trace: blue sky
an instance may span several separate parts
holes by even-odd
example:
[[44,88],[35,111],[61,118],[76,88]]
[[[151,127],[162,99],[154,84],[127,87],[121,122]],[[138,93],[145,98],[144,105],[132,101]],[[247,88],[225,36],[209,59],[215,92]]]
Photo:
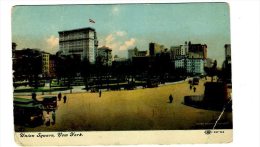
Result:
[[[229,8],[227,3],[184,3],[182,4],[138,4],[104,5],[75,5],[29,6],[15,6],[12,10],[12,41],[18,44],[17,49],[28,48],[39,48],[48,52],[54,53],[58,51],[58,31],[87,27],[95,27],[100,46],[105,45],[111,47],[113,51],[113,55],[117,54],[122,57],[127,57],[127,49],[137,46],[141,50],[148,50],[149,42],[154,42],[162,44],[169,49],[171,46],[184,44],[185,40],[194,43],[208,44],[208,57],[218,60],[220,65],[224,59],[224,44],[230,43],[230,31]],[[93,19],[96,23],[89,23],[89,19]]]

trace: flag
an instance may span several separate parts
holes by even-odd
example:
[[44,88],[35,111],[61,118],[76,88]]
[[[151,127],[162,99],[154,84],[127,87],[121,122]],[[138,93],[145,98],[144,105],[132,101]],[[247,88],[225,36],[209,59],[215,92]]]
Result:
[[91,19],[89,19],[90,24],[91,23],[95,23],[95,21]]

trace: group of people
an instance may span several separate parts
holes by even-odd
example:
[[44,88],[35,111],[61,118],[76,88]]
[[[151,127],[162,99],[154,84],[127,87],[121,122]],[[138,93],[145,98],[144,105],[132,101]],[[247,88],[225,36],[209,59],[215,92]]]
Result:
[[[54,125],[56,121],[56,114],[55,110],[51,111],[51,118],[50,115],[50,111],[47,110],[46,114],[44,116],[44,124],[47,126]],[[60,91],[58,94],[58,101],[61,101],[62,97],[62,95]],[[67,97],[65,94],[63,97],[63,103],[66,103],[67,101]]]
[[[35,92],[32,92],[32,99],[36,101],[39,101],[36,99],[36,95],[37,96]],[[67,97],[65,94],[63,97],[63,103],[66,103],[67,101]],[[58,100],[61,101],[62,95],[60,92],[58,95]],[[101,90],[100,92],[100,97],[101,95]]]
[[[56,114],[55,110],[49,111],[51,110],[47,110],[46,113],[45,112],[43,116],[44,124],[47,126],[54,125],[56,121]],[[36,101],[38,101],[36,97],[37,97],[36,93],[34,91],[32,94],[32,99]],[[66,103],[67,101],[67,97],[65,94],[63,97],[63,103]],[[62,95],[61,93],[58,93],[58,101],[61,101]]]
[[190,90],[192,90],[192,87],[193,87],[193,89],[194,92],[196,92],[196,87],[194,85],[194,88],[193,86],[192,84],[190,84]]
[[[66,95],[64,95],[63,98],[63,103],[66,103],[67,99]],[[58,100],[61,101],[62,95],[60,92],[58,95]]]

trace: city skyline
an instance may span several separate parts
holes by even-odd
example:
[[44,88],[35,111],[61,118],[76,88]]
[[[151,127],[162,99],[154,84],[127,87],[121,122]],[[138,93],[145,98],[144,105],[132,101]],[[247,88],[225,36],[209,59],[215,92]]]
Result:
[[[224,3],[183,3],[181,4],[131,4],[109,5],[65,5],[43,6],[17,6],[12,9],[12,41],[17,43],[17,49],[28,48],[39,48],[47,52],[54,53],[58,51],[59,47],[58,31],[88,27],[93,27],[97,32],[97,36],[99,43],[99,47],[104,46],[111,47],[113,56],[118,55],[122,57],[127,57],[127,49],[136,47],[142,50],[148,50],[150,42],[155,42],[163,45],[167,48],[178,45],[184,44],[185,40],[194,43],[208,44],[208,58],[217,59],[220,66],[224,59],[224,44],[230,44],[230,34],[229,11],[228,4]],[[96,22],[94,23],[89,22],[90,18]]]

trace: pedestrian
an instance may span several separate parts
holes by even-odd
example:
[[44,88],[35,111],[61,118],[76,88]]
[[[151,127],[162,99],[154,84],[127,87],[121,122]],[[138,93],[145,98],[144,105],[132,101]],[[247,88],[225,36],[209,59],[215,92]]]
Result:
[[170,93],[169,100],[171,104],[173,101],[173,97]]
[[55,109],[52,113],[52,125],[54,125],[56,121],[56,118]]
[[66,103],[67,98],[65,94],[63,98],[64,103]]
[[45,124],[46,126],[50,126],[50,117],[49,112],[48,110],[45,116]]
[[100,89],[99,92],[99,97],[101,97],[102,93]]
[[196,92],[196,87],[193,88],[194,92]]
[[192,90],[192,85],[190,83],[190,90]]
[[61,101],[62,95],[60,91],[58,95],[58,100]]

